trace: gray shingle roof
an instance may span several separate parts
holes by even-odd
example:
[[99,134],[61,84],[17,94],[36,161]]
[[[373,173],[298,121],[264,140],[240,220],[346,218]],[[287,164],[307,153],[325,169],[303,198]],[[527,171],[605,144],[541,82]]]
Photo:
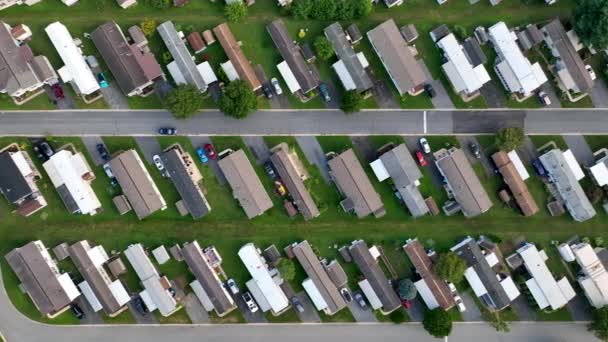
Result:
[[33,70],[25,57],[20,52],[20,47],[16,45],[9,29],[4,22],[0,21],[0,90],[10,95],[16,92],[33,87],[40,83]]
[[0,154],[0,193],[3,193],[10,203],[15,203],[32,194],[33,190],[25,178],[21,173],[11,156],[11,152],[5,151]]

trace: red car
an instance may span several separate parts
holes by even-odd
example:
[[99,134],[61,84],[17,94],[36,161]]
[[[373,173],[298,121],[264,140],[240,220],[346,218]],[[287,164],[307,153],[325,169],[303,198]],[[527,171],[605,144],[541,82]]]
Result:
[[404,299],[402,299],[401,302],[404,308],[406,309],[410,309],[412,304],[411,305],[411,301]]
[[208,143],[204,145],[204,149],[205,151],[207,156],[211,159],[215,160],[217,157],[217,155],[212,145]]
[[423,153],[420,151],[416,151],[416,153],[415,154],[419,164],[424,167],[425,165],[426,167],[427,162],[425,158]]
[[64,99],[65,96],[62,88],[60,84],[57,83],[52,86],[52,89],[54,94],[57,99]]

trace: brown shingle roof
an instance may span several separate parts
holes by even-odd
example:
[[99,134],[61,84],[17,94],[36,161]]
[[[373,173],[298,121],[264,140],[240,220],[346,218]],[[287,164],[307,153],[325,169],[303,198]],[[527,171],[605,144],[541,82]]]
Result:
[[249,61],[242,50],[240,45],[231,31],[227,23],[222,23],[212,30],[219,41],[226,54],[239,74],[239,77],[248,83],[252,90],[256,90],[261,88],[261,84],[254,71]]
[[492,158],[502,176],[504,181],[509,187],[514,198],[521,210],[524,216],[529,216],[537,213],[539,209],[535,201],[524,182],[505,151],[499,151],[492,155]]
[[206,46],[200,33],[196,31],[190,33],[187,37],[188,43],[195,53],[198,53],[204,50]]

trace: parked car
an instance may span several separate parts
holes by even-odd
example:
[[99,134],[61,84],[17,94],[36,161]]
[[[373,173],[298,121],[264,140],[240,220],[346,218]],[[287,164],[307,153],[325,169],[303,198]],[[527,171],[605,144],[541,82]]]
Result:
[[283,183],[279,180],[275,180],[274,182],[274,186],[276,191],[279,196],[285,196],[287,193],[286,189]]
[[547,171],[546,170],[542,164],[539,159],[533,159],[531,163],[537,175],[541,176],[545,176],[547,175]]
[[207,163],[209,159],[206,155],[204,150],[202,147],[198,147],[196,151],[198,157],[202,164],[203,163]]
[[436,96],[436,92],[431,84],[426,84],[424,87],[424,89],[426,93],[430,98],[434,98]]
[[142,315],[145,315],[148,311],[144,303],[142,298],[139,296],[133,298],[132,301],[136,311]]
[[272,84],[277,95],[282,95],[283,92],[278,80],[276,78],[272,78],[271,80],[271,84]]
[[547,93],[543,91],[540,91],[538,95],[540,101],[543,105],[547,106],[551,105],[551,101]]
[[346,302],[351,302],[352,300],[352,296],[350,292],[347,288],[342,288],[340,291],[341,295],[342,295]]
[[466,311],[466,307],[462,299],[459,295],[455,295],[457,296],[454,296],[454,300],[456,304],[457,308],[459,312],[463,312]]
[[103,169],[108,178],[113,179],[111,178],[115,178],[115,175],[114,177],[113,172],[109,164],[107,163],[103,165]]
[[272,166],[271,162],[266,162],[264,165],[264,169],[266,173],[270,178],[275,179],[277,178],[277,176],[273,166]]
[[273,96],[273,94],[271,88],[266,84],[265,83],[262,87],[263,94],[264,94],[267,99],[271,99]]
[[105,161],[109,161],[110,159],[110,155],[104,144],[100,143],[96,145],[96,148],[101,158]]
[[470,150],[476,159],[480,159],[481,157],[481,152],[479,147],[476,143],[472,142],[469,145]]
[[429,144],[427,139],[423,137],[422,136],[419,140],[419,144],[422,150],[425,154],[427,154],[431,153],[431,148]]
[[91,55],[89,55],[85,57],[85,59],[90,68],[95,69],[99,67],[99,64],[95,56]]
[[300,301],[298,297],[295,296],[291,298],[292,304],[296,309],[297,311],[301,313],[305,311],[303,306]]
[[54,150],[48,142],[43,140],[35,144],[33,148],[36,153],[38,158],[44,161],[48,160],[49,158],[55,154]]
[[411,301],[406,299],[401,299],[401,303],[404,308],[406,309],[410,309],[412,305]]
[[331,100],[330,93],[329,95],[329,90],[326,84],[324,83],[320,83],[319,86],[319,92],[325,102],[330,102]]
[[228,288],[234,296],[240,292],[240,290],[236,284],[235,280],[231,278],[226,281],[226,284]]
[[367,304],[365,301],[365,300],[361,294],[362,293],[356,293],[354,296],[355,301],[357,302],[360,307],[364,309],[367,308]]
[[97,74],[97,79],[101,87],[102,88],[106,88],[108,87],[108,83],[106,78],[102,71]]
[[85,314],[83,310],[75,303],[74,303],[70,305],[70,309],[77,319],[82,320],[85,316]]
[[585,68],[589,74],[591,79],[594,80],[596,80],[596,75],[594,71],[590,65],[585,65]]
[[427,162],[424,155],[421,151],[416,151],[415,153],[417,160],[419,164],[419,165],[423,167],[427,165]]
[[209,143],[208,143],[203,146],[203,147],[208,158],[212,159],[213,160],[217,159],[217,154],[213,146]]
[[63,90],[60,84],[58,83],[54,84],[53,84],[51,88],[53,92],[56,99],[60,100],[65,98],[65,95]]
[[163,128],[159,128],[158,133],[161,135],[176,135],[177,133],[177,129],[172,127],[161,127]]
[[448,282],[448,287],[452,294],[458,293],[457,292],[457,290],[454,284],[450,282]]
[[246,292],[242,294],[242,298],[248,307],[251,312],[253,313],[257,312],[259,308],[253,299],[250,293],[251,292]]
[[159,171],[163,171],[164,169],[164,165],[159,155],[154,155],[152,159],[156,167]]

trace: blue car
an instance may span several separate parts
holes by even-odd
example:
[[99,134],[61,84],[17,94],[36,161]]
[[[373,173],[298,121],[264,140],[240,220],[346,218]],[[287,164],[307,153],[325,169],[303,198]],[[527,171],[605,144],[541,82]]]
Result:
[[547,175],[547,171],[546,170],[542,164],[539,159],[536,159],[532,160],[532,166],[533,166],[536,173],[540,176],[545,176]]
[[202,147],[198,147],[196,151],[200,161],[202,162],[200,163],[207,163],[209,159],[208,158],[205,153],[204,149]]
[[101,72],[97,74],[97,78],[99,83],[102,88],[106,88],[108,87],[108,83],[104,74],[102,73],[104,72]]

